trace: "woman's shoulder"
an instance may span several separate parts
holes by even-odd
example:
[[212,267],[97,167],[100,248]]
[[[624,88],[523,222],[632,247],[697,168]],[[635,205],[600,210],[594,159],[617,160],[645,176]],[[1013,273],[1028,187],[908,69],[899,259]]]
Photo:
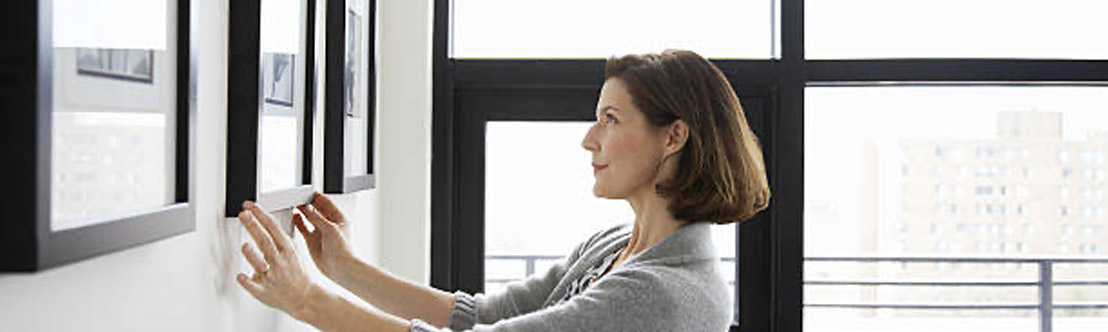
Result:
[[[673,330],[701,331],[716,330],[730,324],[733,301],[732,296],[725,281],[712,269],[703,268],[704,262],[693,263],[684,265],[664,264],[643,264],[618,268],[600,279],[595,286],[596,291],[611,293],[621,303],[636,303],[635,317],[654,317],[650,319],[660,326],[674,322],[680,322]],[[688,317],[700,317],[694,322],[688,321]]]

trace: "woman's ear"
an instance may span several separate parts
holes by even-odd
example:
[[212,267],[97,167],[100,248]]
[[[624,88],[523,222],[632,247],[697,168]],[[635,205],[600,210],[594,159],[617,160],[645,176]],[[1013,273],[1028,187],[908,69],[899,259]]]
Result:
[[678,152],[684,147],[688,140],[689,134],[689,128],[686,122],[680,119],[677,119],[666,128],[666,137],[664,149],[664,156],[667,157]]

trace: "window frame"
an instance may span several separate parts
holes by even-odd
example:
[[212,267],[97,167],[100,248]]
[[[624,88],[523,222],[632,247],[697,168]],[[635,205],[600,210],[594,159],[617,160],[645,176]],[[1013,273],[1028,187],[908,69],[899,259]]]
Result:
[[305,60],[303,111],[299,120],[302,134],[300,148],[300,184],[293,187],[262,192],[259,183],[259,149],[261,118],[264,111],[264,103],[261,90],[261,72],[262,59],[261,46],[261,0],[232,0],[229,4],[228,58],[227,121],[226,189],[225,217],[236,217],[242,210],[242,203],[247,200],[255,201],[271,212],[286,209],[310,202],[314,190],[312,184],[312,167],[313,121],[316,109],[316,71],[318,64],[315,58],[316,0],[304,0],[302,28],[305,40],[303,49]]
[[[376,67],[377,55],[376,48],[377,0],[372,0],[326,1],[326,27],[325,48],[326,60],[325,77],[324,164],[324,192],[331,194],[344,194],[376,188],[375,149],[376,117]],[[366,83],[367,95],[365,104],[367,108],[366,113],[366,174],[346,174],[345,165],[346,158],[350,157],[345,154],[345,129],[348,118],[344,106],[345,97],[344,80],[345,76],[346,30],[347,1],[360,1],[366,7],[365,16],[368,26],[360,38],[367,38],[366,42],[367,48],[363,56],[368,56]]]
[[0,103],[13,110],[26,110],[9,112],[2,131],[13,158],[9,164],[9,190],[18,194],[6,199],[5,210],[12,221],[5,232],[0,232],[0,272],[35,272],[122,250],[195,230],[195,135],[197,59],[195,33],[197,22],[197,4],[188,0],[178,0],[177,5],[168,9],[176,11],[176,51],[175,149],[174,201],[170,204],[76,228],[54,231],[51,227],[52,138],[53,46],[51,41],[53,0],[12,2],[6,9],[8,15],[2,24],[5,31],[19,31],[0,36],[7,47],[0,51],[0,82]]
[[[766,103],[761,138],[772,195],[769,207],[752,220],[736,225],[736,265],[738,325],[732,325],[731,330],[798,332],[803,331],[803,303],[804,113],[804,90],[809,86],[998,85],[1108,85],[1108,60],[928,59],[805,60],[804,51],[804,0],[778,0],[778,17],[773,20],[778,27],[780,58],[764,60],[712,60],[734,85],[746,108],[747,99],[764,91]],[[434,1],[433,75],[432,204],[431,284],[440,289],[479,292],[483,289],[484,207],[484,124],[489,120],[556,121],[589,119],[602,78],[603,60],[493,60],[453,59],[449,57],[451,0]],[[591,105],[583,103],[590,88],[593,96]]]

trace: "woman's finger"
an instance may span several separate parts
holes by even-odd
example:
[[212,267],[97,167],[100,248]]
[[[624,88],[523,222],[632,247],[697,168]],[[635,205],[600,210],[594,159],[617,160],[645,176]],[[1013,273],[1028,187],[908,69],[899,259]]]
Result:
[[242,247],[242,251],[245,257],[249,263],[254,269],[258,273],[263,273],[268,271],[269,266],[252,247],[248,243],[244,243]]
[[299,214],[295,214],[293,218],[294,218],[294,224],[299,232],[302,234],[307,244],[311,244],[313,239],[312,235],[316,232],[312,231],[309,231],[306,226],[304,222],[303,216]]
[[264,291],[263,286],[248,277],[243,273],[239,273],[236,277],[236,279],[241,286],[249,293],[254,297],[260,299],[260,297]]
[[312,234],[312,232],[308,230],[304,222],[304,217],[300,214],[293,214],[293,225],[297,228],[300,233],[306,237]]
[[269,214],[264,211],[260,205],[250,201],[246,201],[243,206],[245,209],[250,210],[261,225],[269,234],[275,245],[278,250],[283,251],[287,250],[292,247],[291,240],[276,223]]
[[322,228],[328,226],[331,222],[321,215],[316,210],[313,206],[307,204],[298,206],[297,208],[301,215],[309,221],[313,226],[316,232]]
[[320,213],[332,222],[340,224],[345,223],[345,220],[341,212],[333,202],[325,195],[317,191],[313,195],[311,205],[320,211]]
[[327,228],[335,227],[335,225],[318,211],[318,210],[311,206],[307,206],[303,209],[300,210],[306,217],[315,227],[317,231]]
[[267,262],[272,262],[277,256],[277,250],[272,240],[267,233],[258,223],[250,210],[243,210],[239,215],[239,219],[240,221],[254,240],[258,247],[262,252]]

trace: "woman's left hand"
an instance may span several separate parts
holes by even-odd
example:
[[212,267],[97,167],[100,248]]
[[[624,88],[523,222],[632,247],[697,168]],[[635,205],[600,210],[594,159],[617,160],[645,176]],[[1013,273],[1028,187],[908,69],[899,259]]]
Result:
[[304,271],[291,240],[278,226],[271,216],[255,203],[247,201],[243,205],[243,211],[237,216],[261,251],[261,255],[248,243],[243,244],[242,253],[255,271],[251,277],[239,272],[236,278],[240,285],[254,297],[266,305],[286,312],[299,319],[308,307],[312,294],[319,290]]

